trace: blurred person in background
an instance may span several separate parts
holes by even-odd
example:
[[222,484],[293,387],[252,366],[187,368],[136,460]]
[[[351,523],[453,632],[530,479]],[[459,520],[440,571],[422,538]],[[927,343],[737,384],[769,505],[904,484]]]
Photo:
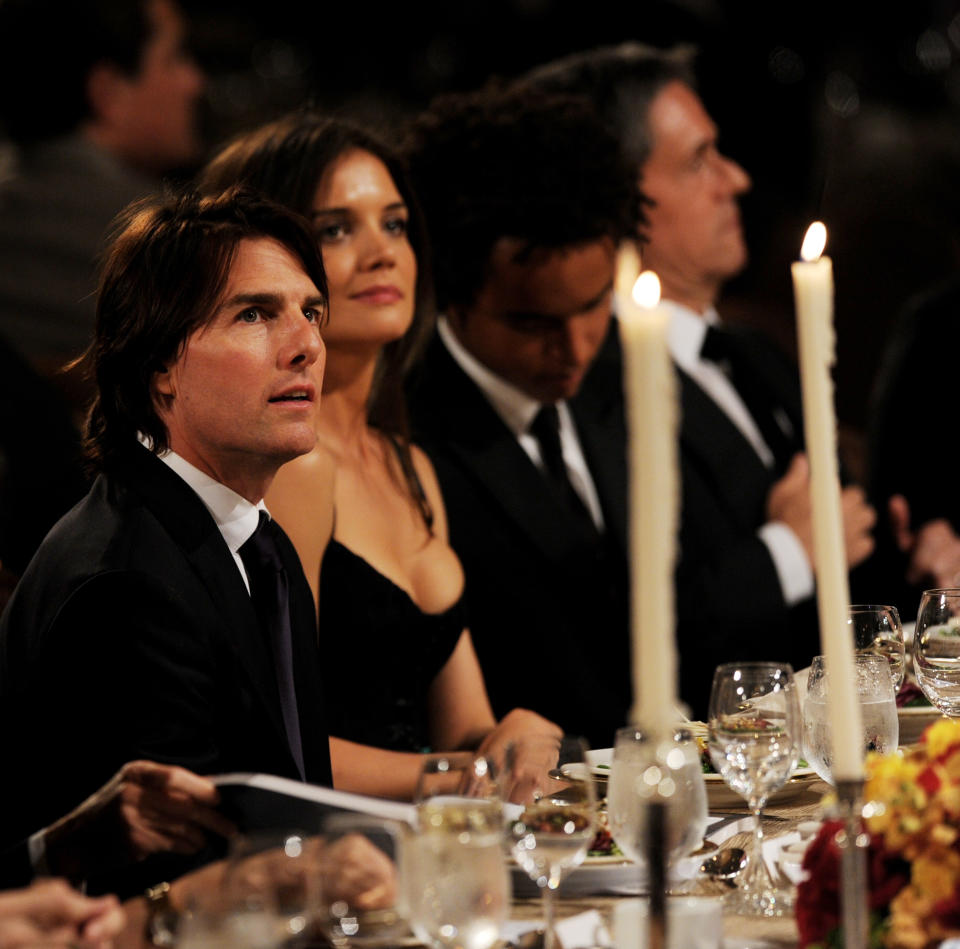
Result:
[[0,5],[0,130],[15,146],[13,168],[0,183],[0,334],[44,375],[51,375],[86,348],[92,338],[96,282],[95,261],[104,244],[110,222],[129,202],[155,191],[161,174],[195,163],[201,149],[195,114],[204,79],[185,49],[185,22],[175,0],[5,0]]

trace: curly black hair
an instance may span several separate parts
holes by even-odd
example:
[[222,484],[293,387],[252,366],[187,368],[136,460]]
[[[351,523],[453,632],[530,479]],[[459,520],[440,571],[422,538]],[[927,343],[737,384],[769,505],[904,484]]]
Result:
[[484,284],[493,244],[505,237],[520,239],[523,255],[539,248],[558,249],[610,238],[616,243],[629,237],[636,240],[643,217],[635,170],[622,159],[616,138],[601,124],[586,100],[528,89],[510,88],[498,81],[474,93],[440,96],[410,125],[405,146],[409,167],[425,215],[432,244],[436,294],[439,308],[470,305]]

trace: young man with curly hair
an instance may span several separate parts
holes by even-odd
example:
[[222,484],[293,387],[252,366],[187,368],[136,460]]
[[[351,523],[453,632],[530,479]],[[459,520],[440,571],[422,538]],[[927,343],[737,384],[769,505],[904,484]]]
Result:
[[603,371],[611,334],[611,296],[616,249],[621,239],[637,236],[640,203],[633,176],[619,156],[617,144],[583,105],[566,98],[488,88],[476,94],[440,98],[414,123],[407,152],[434,246],[435,281],[441,316],[437,335],[411,385],[411,415],[416,439],[432,455],[448,509],[451,543],[464,563],[469,621],[494,710],[527,706],[598,746],[610,746],[629,706],[625,513],[625,439],[619,381]]

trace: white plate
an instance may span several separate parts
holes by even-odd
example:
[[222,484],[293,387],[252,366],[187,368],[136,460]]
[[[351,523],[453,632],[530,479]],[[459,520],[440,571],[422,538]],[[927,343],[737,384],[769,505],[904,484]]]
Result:
[[[719,774],[705,774],[704,779],[707,792],[708,807],[712,810],[718,808],[746,808],[745,799],[728,787]],[[797,768],[787,782],[767,799],[767,804],[780,803],[794,799],[804,793],[812,783],[820,780],[813,768]]]

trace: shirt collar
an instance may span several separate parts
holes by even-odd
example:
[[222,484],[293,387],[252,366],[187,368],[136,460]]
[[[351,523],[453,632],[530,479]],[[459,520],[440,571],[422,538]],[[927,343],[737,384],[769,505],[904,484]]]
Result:
[[255,505],[228,487],[217,481],[171,450],[158,457],[191,487],[211,514],[231,552],[236,555],[240,548],[253,534],[259,524],[259,512],[266,509],[263,500]]
[[526,433],[541,406],[540,402],[534,399],[515,386],[494,373],[467,350],[457,338],[445,317],[441,316],[438,321],[438,332],[443,343],[454,360],[468,377],[477,385],[515,437]]
[[682,304],[668,300],[662,300],[659,305],[670,313],[670,322],[668,330],[668,346],[675,362],[682,368],[687,369],[699,362],[701,350],[708,325],[718,325],[720,316],[712,306],[701,314]]

